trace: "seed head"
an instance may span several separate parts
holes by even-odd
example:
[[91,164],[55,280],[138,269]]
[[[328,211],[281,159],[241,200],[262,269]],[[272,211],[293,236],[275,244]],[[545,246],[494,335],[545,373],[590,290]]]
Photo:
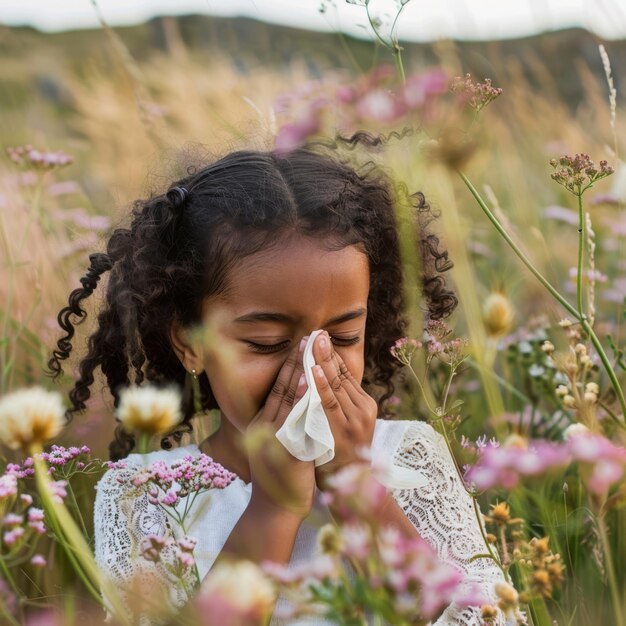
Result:
[[8,448],[27,450],[31,444],[42,444],[58,435],[66,422],[65,411],[60,393],[49,392],[39,386],[27,389],[22,389],[7,395],[0,401],[0,442],[4,443]]
[[497,292],[493,292],[486,299],[483,306],[483,322],[488,334],[495,337],[505,334],[511,328],[514,317],[514,310],[511,302],[504,294]]
[[473,109],[478,112],[502,94],[502,89],[493,87],[491,79],[487,78],[482,83],[473,81],[469,72],[464,78],[458,77],[453,80],[451,87],[452,92],[458,94],[461,100],[466,102]]
[[122,392],[119,406],[116,414],[126,430],[146,433],[150,435],[169,431],[181,421],[182,417],[179,392],[171,388],[160,389],[150,386],[130,387]]
[[580,153],[573,156],[565,155],[557,159],[551,159],[550,163],[555,171],[551,174],[551,178],[556,182],[575,195],[580,196],[597,181],[610,175],[614,172],[613,168],[608,165],[607,161],[600,161],[599,169],[594,163],[587,154]]

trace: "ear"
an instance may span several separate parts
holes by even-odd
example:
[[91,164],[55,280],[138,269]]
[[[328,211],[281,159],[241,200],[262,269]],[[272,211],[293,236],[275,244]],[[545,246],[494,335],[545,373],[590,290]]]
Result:
[[170,328],[170,341],[174,351],[184,368],[191,373],[194,369],[198,374],[204,371],[202,346],[192,340],[192,335],[187,328],[174,321]]

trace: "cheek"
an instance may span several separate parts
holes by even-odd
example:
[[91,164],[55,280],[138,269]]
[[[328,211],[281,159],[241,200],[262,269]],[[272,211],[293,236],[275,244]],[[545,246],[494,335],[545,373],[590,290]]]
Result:
[[228,362],[218,365],[213,359],[211,364],[207,364],[206,370],[216,402],[224,416],[239,429],[243,430],[258,411],[269,393],[282,364],[281,360],[251,355],[239,355]]

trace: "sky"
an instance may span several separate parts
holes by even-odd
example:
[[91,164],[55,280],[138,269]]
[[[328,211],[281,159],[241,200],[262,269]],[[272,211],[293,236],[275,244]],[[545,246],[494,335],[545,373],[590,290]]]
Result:
[[[585,28],[605,39],[626,39],[626,0],[409,0],[399,21],[398,34],[401,40],[426,41],[444,38],[475,40],[489,40],[524,36],[539,32],[577,26]],[[372,37],[367,25],[365,7],[357,5],[365,0],[324,0],[328,6],[324,13],[318,11],[322,0],[97,0],[99,8],[107,22],[112,26],[137,24],[157,15],[172,15],[193,13],[221,16],[246,16],[264,21],[314,30],[343,31],[356,36]],[[0,0],[0,25],[30,25],[45,31],[54,31],[98,27],[98,22],[92,0]],[[372,15],[381,16],[394,10],[401,0],[370,0]]]

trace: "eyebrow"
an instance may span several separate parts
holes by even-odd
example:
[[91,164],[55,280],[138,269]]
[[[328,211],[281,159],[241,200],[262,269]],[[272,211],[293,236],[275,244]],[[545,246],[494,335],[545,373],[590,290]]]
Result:
[[[236,318],[234,321],[240,323],[270,322],[287,323],[294,322],[293,318],[287,315],[280,313],[259,311],[248,313]],[[361,317],[366,314],[366,309],[361,307],[331,319],[324,323],[322,327],[336,325]]]

